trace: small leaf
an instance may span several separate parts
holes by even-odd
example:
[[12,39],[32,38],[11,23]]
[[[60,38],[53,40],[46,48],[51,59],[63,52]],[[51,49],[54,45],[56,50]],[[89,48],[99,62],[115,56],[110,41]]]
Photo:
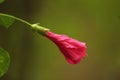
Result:
[[0,0],[0,3],[4,2],[4,0]]
[[0,77],[4,75],[7,71],[10,63],[10,58],[8,52],[1,48],[0,49]]
[[4,27],[9,28],[9,26],[10,26],[14,23],[15,19],[12,18],[7,16],[0,15],[0,25],[2,25]]

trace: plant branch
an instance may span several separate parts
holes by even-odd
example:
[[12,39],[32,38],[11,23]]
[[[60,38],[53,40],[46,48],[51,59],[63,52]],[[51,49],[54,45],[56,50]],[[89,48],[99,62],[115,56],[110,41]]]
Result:
[[12,18],[24,23],[30,26],[31,28],[32,24],[24,20],[11,15],[0,13],[0,16],[4,16]]

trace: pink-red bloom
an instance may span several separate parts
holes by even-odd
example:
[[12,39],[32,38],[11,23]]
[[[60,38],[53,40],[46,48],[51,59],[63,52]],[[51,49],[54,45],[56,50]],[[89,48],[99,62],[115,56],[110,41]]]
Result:
[[85,43],[79,41],[68,37],[69,36],[56,34],[52,32],[51,33],[48,29],[46,32],[46,37],[53,41],[58,47],[61,52],[62,52],[65,57],[66,60],[71,64],[75,64],[79,63],[81,59],[83,59],[86,55],[86,48],[87,48],[85,44]]

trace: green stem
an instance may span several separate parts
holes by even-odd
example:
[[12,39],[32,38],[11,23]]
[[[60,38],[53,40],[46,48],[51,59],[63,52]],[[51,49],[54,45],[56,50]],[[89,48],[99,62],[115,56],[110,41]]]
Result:
[[24,23],[30,26],[31,28],[32,26],[32,24],[24,20],[11,15],[0,13],[0,16],[4,16],[12,18]]
[[0,13],[0,16],[4,16],[15,19],[28,25],[32,30],[37,32],[42,35],[43,35],[47,34],[44,32],[47,30],[50,30],[46,28],[41,26],[38,24],[32,24],[24,20],[11,15]]

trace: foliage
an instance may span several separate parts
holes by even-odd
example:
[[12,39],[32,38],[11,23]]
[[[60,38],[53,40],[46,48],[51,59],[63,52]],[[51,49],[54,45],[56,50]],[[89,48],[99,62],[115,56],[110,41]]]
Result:
[[12,26],[12,24],[14,21],[14,19],[6,16],[3,16],[1,13],[0,16],[0,25],[3,25],[1,26],[8,28],[11,24]]
[[4,0],[0,0],[0,3],[4,2]]
[[1,48],[0,49],[0,77],[4,75],[8,69],[10,62],[10,58],[8,52]]

